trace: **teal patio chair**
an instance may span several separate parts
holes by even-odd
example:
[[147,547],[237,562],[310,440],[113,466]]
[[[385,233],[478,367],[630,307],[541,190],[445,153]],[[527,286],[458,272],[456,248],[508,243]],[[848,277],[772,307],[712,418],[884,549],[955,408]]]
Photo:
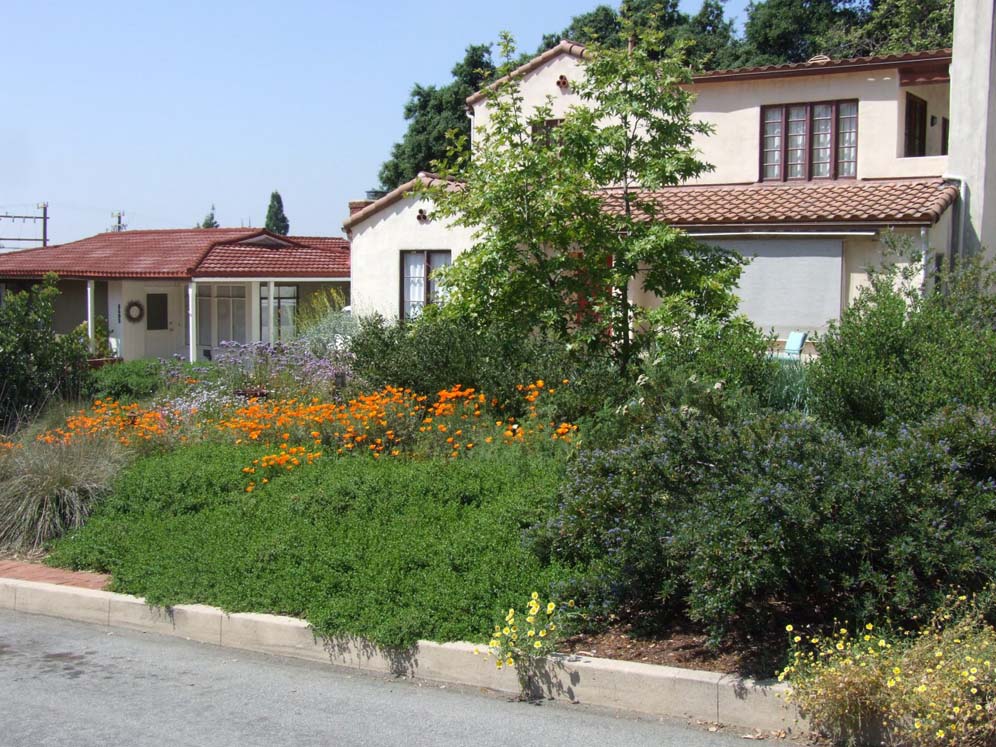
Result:
[[801,360],[801,355],[808,336],[808,332],[798,331],[792,331],[787,338],[784,348],[773,356],[780,360]]

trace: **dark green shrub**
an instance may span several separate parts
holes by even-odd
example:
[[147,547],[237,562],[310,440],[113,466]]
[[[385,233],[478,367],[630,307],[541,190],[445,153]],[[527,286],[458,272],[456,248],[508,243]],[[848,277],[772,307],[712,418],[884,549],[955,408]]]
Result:
[[921,276],[918,263],[902,269],[893,267],[872,274],[870,284],[817,344],[820,356],[809,369],[813,411],[830,424],[846,430],[885,424],[916,423],[942,408],[955,405],[996,406],[996,305],[993,292],[996,288],[991,266],[976,260],[964,260],[957,269],[935,275],[926,294],[920,291]]
[[48,275],[41,284],[29,291],[6,294],[0,308],[0,431],[8,430],[16,424],[32,419],[47,402],[55,398],[72,399],[79,396],[87,376],[87,341],[79,331],[59,336],[53,334],[54,300],[59,295],[55,275]]
[[284,476],[250,494],[239,468],[253,457],[242,447],[203,445],[139,461],[123,473],[112,494],[84,528],[56,544],[52,562],[113,572],[115,589],[140,594],[157,604],[201,601],[236,611],[262,611],[305,616],[323,634],[358,634],[381,644],[404,647],[419,638],[439,640],[477,640],[492,627],[496,614],[537,590],[546,594],[558,569],[540,563],[522,544],[522,531],[549,513],[563,470],[561,461],[527,454],[447,460],[403,461],[366,458],[328,459]]
[[90,398],[109,398],[117,400],[132,401],[151,398],[165,386],[161,362],[157,360],[144,359],[129,361],[107,365],[93,371],[86,391]]
[[777,632],[787,622],[871,618],[888,612],[895,622],[929,615],[949,585],[980,590],[996,572],[996,429],[991,412],[963,409],[942,412],[915,429],[903,429],[896,435],[873,432],[860,448],[813,419],[777,413],[728,424],[687,412],[673,411],[617,449],[585,451],[570,467],[558,514],[539,535],[538,546],[550,545],[555,560],[588,570],[576,581],[593,608],[605,612],[682,614],[705,625],[715,636]]

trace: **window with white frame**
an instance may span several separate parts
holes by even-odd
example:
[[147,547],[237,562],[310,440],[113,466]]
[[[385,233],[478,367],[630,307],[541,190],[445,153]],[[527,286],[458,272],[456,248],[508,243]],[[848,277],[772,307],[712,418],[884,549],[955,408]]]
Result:
[[440,289],[438,281],[434,276],[435,271],[451,264],[451,251],[401,251],[401,299],[400,318],[411,319],[419,315],[423,308],[438,301],[440,296]]
[[203,347],[213,347],[222,342],[247,343],[247,297],[245,285],[219,285],[197,284],[197,328],[198,344]]
[[[294,284],[275,284],[273,308],[276,321],[274,341],[294,338],[295,330],[295,325],[298,302],[298,286]],[[260,285],[260,339],[265,342],[269,341],[270,310],[269,287],[266,283]]]

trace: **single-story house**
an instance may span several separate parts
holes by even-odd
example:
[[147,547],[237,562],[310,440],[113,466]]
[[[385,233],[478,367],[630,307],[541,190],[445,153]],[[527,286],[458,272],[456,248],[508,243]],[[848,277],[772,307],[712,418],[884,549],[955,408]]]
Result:
[[85,322],[91,340],[95,340],[99,317],[106,320],[111,350],[124,360],[181,355],[191,361],[211,359],[222,342],[275,342],[294,334],[297,309],[315,295],[335,288],[349,301],[350,286],[350,242],[338,237],[281,236],[262,229],[219,228],[207,229],[134,230],[105,233],[65,244],[24,250],[0,255],[0,295],[28,287],[50,272],[58,275],[61,294],[55,304],[55,332],[66,333]]

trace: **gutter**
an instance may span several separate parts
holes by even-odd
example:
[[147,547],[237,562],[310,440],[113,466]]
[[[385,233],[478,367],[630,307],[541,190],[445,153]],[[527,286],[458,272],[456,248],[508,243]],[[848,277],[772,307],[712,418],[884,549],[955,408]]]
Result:
[[786,231],[745,230],[741,231],[717,232],[688,232],[688,236],[713,238],[732,237],[790,237],[795,238],[810,237],[844,237],[848,236],[875,237],[879,232],[875,230],[827,231]]

